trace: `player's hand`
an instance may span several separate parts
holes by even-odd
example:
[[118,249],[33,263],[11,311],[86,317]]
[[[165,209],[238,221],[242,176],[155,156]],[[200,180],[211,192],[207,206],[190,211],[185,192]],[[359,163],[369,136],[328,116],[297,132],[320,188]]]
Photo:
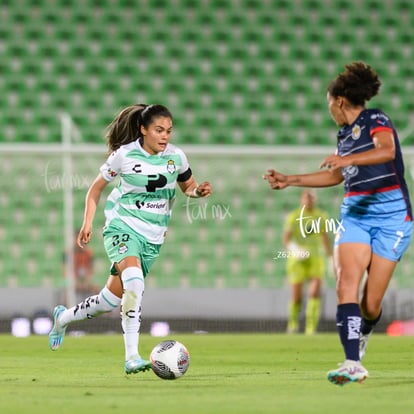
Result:
[[268,181],[269,184],[272,189],[274,189],[278,190],[286,188],[289,184],[287,182],[287,176],[272,169],[271,169],[269,170],[268,170],[267,174],[263,175],[263,179]]
[[92,237],[92,231],[91,227],[83,225],[78,235],[77,240],[77,245],[82,248],[84,247],[84,245],[89,243]]
[[206,197],[210,196],[212,192],[212,188],[210,183],[208,182],[204,182],[200,184],[199,184],[197,188],[196,187],[197,194],[201,197]]
[[348,164],[345,158],[335,154],[329,156],[324,159],[320,165],[320,168],[326,168],[331,172],[332,172],[337,169],[340,168],[346,167]]

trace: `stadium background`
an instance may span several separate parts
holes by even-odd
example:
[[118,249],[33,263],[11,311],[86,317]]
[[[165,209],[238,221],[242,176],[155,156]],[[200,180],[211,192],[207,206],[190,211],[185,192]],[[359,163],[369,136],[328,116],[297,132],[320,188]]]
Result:
[[[121,107],[138,102],[166,104],[174,115],[174,142],[185,150],[199,180],[210,179],[216,192],[209,200],[189,203],[179,194],[171,226],[161,257],[148,278],[143,320],[160,319],[180,320],[182,328],[223,329],[245,326],[254,329],[283,329],[287,296],[283,260],[274,259],[281,247],[281,230],[284,214],[297,205],[300,191],[292,188],[282,193],[271,192],[260,176],[271,166],[287,172],[308,171],[317,168],[321,159],[334,150],[336,128],[326,109],[325,86],[352,60],[364,60],[378,70],[383,82],[382,92],[372,103],[390,114],[399,131],[406,158],[410,189],[414,172],[413,66],[414,6],[410,1],[260,0],[156,0],[124,1],[72,0],[5,0],[0,7],[0,163],[2,179],[0,197],[0,311],[4,318],[47,310],[65,294],[68,284],[63,275],[62,259],[65,248],[65,194],[68,189],[73,197],[74,228],[80,228],[85,192],[105,157],[104,129]],[[396,272],[387,301],[387,318],[410,318],[414,315],[412,247]],[[95,236],[91,246],[95,254],[95,283],[104,284],[108,267],[100,233],[104,216],[98,212],[95,222]],[[318,190],[319,204],[335,218],[341,198],[342,188]],[[326,277],[324,320],[334,319],[334,280]],[[70,175],[64,165],[69,158],[71,165]],[[69,134],[70,144],[61,143]]]

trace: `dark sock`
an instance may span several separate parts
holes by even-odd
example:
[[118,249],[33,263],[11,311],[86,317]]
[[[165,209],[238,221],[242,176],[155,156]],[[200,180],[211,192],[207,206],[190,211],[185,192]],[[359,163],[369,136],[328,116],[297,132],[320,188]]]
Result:
[[343,347],[346,359],[357,361],[359,360],[359,341],[361,325],[361,314],[359,305],[356,303],[345,303],[337,306],[337,312],[336,316],[338,333]]
[[361,334],[366,335],[372,332],[375,326],[376,326],[380,319],[382,315],[382,308],[377,318],[373,320],[365,319],[367,318],[362,318],[361,330]]

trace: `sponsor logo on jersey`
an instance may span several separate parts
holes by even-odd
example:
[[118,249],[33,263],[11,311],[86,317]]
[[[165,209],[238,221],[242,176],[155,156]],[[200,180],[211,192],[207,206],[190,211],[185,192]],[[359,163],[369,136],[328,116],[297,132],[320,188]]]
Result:
[[379,123],[383,125],[386,121],[389,121],[389,119],[385,114],[381,113],[371,114],[371,119],[376,119],[377,121],[377,123]]
[[350,165],[350,166],[343,168],[343,175],[345,179],[348,179],[353,177],[357,175],[359,171],[358,167],[353,165]]
[[153,202],[137,201],[135,204],[138,209],[140,209],[144,207],[147,209],[156,209],[160,210],[161,209],[165,209],[167,204],[166,202]]
[[164,209],[166,207],[166,203],[164,202],[157,203],[151,202],[147,202],[146,204],[146,208],[155,209]]
[[142,173],[142,168],[141,164],[135,164],[133,168],[132,169],[134,172],[138,174],[138,173]]

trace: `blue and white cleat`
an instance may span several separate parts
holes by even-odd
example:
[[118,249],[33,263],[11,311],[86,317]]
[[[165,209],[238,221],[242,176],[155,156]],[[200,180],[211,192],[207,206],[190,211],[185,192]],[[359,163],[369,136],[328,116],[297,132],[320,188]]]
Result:
[[134,355],[133,357],[125,362],[125,370],[126,374],[130,374],[147,371],[148,370],[152,368],[152,364],[151,361],[146,360],[142,359],[139,355]]
[[360,335],[359,348],[359,357],[361,361],[365,355],[368,344],[368,341],[372,333],[371,331],[370,333],[366,334],[365,335],[361,333]]
[[350,382],[357,382],[362,383],[369,375],[367,370],[363,367],[359,361],[345,360],[337,369],[329,371],[327,375],[327,379],[334,384],[342,386]]
[[63,305],[59,305],[54,308],[53,314],[54,322],[53,328],[49,334],[49,346],[52,351],[59,349],[62,344],[65,335],[66,327],[61,327],[59,324],[58,319],[60,315],[67,308]]

